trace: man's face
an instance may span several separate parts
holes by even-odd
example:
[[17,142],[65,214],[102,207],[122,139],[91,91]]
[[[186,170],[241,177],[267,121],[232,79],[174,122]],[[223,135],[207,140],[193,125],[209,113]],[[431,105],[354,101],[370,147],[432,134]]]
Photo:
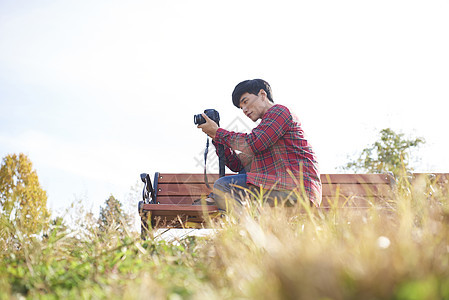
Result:
[[242,109],[244,114],[248,117],[254,122],[261,118],[264,115],[265,111],[262,99],[263,95],[260,91],[258,95],[247,93],[243,94],[240,99],[240,108]]

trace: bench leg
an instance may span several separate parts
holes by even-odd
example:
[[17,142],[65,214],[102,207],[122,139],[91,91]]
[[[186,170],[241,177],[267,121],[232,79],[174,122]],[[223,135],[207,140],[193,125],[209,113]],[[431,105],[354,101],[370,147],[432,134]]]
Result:
[[143,207],[144,202],[140,201],[138,205],[138,210],[141,220],[141,238],[142,240],[146,240],[148,235],[155,226],[155,222],[154,218],[151,213],[152,212],[147,211],[143,211],[142,207]]
[[141,216],[141,239],[145,241],[148,234],[149,230],[148,225],[148,214],[146,213],[142,213]]
[[152,212],[143,212],[145,213],[141,213],[141,238],[142,240],[146,240],[149,234],[151,234],[152,229],[154,229],[156,225],[155,223],[156,223],[154,218],[151,213]]

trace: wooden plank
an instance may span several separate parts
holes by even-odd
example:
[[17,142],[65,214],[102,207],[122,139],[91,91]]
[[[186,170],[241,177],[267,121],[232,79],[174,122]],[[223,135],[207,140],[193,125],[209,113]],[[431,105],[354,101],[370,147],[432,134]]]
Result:
[[[333,195],[325,195],[323,197],[321,206],[326,205],[330,203],[335,203],[336,200],[340,204],[347,203],[347,204],[355,202],[360,203],[358,202],[369,203],[384,203],[389,197],[375,196],[344,196],[340,195],[338,198]],[[159,204],[186,205],[191,205],[194,200],[198,199],[197,197],[187,196],[164,196],[158,198]]]
[[348,197],[330,197],[326,196],[328,197],[323,197],[320,207],[323,208],[335,207],[342,208],[344,207],[349,208],[353,207],[358,208],[368,208],[374,205],[379,206],[389,206],[388,202],[388,198],[380,197],[362,197],[358,196]]
[[362,196],[370,196],[383,195],[387,196],[391,194],[392,191],[390,185],[384,184],[323,184],[322,189],[322,196],[336,196],[338,191],[338,195],[347,196],[351,196],[355,195]]
[[211,192],[205,184],[198,183],[180,184],[162,183],[158,183],[157,193],[158,197],[160,196],[181,195],[179,196],[185,195],[189,195],[201,197],[199,196],[203,195],[207,195]]
[[[321,179],[322,183],[374,183],[378,184],[381,183],[390,184],[391,177],[387,174],[321,174]],[[159,183],[170,183],[174,184],[179,183],[193,183],[204,184],[204,174],[192,173],[161,173],[158,179]],[[219,178],[219,174],[208,174],[208,179],[210,186]],[[236,174],[225,174],[228,176]]]
[[[162,173],[164,174],[159,174],[158,181],[160,183],[192,183],[205,184],[204,179],[204,174],[192,173],[184,173],[180,174],[174,173]],[[217,179],[219,179],[219,174],[208,174],[207,176],[210,185],[214,185],[213,184]],[[236,175],[234,174],[227,174],[227,176],[232,175]]]
[[390,184],[392,177],[387,174],[321,174],[321,180],[322,184],[326,184],[330,183],[334,184],[338,183],[351,184]]
[[201,198],[202,197],[196,196],[160,196],[156,199],[159,203],[160,204],[169,204],[186,205],[190,205],[192,204],[194,200]]
[[433,173],[436,177],[436,182],[438,182],[440,184],[445,185],[449,184],[449,173]]
[[191,228],[193,227],[188,226],[194,223],[198,224],[198,226],[194,226],[193,228],[201,228],[201,224],[205,224],[205,220],[203,216],[187,216],[167,215],[163,215],[159,216],[155,216],[153,222],[155,222],[155,226],[158,228]]
[[141,208],[145,211],[175,211],[181,213],[203,213],[204,211],[211,212],[217,211],[219,209],[214,205],[207,205],[203,206],[199,205],[182,205],[160,204],[143,204]]
[[[373,195],[388,195],[391,191],[390,185],[384,184],[323,184],[322,189],[324,195],[336,195],[338,190],[338,193],[345,196],[358,195],[366,196]],[[199,198],[208,195],[211,191],[203,184],[163,184],[159,183],[157,193],[158,197],[167,196],[191,196]]]
[[[165,216],[188,215],[192,215],[199,216],[205,213],[210,213],[218,211],[218,207],[211,205],[200,207],[202,206],[167,204],[144,204],[143,209],[145,211],[151,211],[154,216]],[[375,205],[388,206],[388,201],[383,198],[377,197],[355,197],[345,198],[341,197],[337,198],[328,197],[324,197],[320,208],[338,207],[339,208],[345,207],[349,208],[353,207],[358,208],[369,208]]]
[[442,185],[449,184],[449,173],[413,173],[413,181],[422,180],[428,180],[432,179],[432,181],[434,181],[438,184]]
[[154,210],[150,212],[154,218],[155,216],[174,217],[178,216],[182,217],[186,217],[190,216],[195,217],[200,217],[204,215],[204,213],[202,212],[189,212],[187,213],[182,211],[172,210]]

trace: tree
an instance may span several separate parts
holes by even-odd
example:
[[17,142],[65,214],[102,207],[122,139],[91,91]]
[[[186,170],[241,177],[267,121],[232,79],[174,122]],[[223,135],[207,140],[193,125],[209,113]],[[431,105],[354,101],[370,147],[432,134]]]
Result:
[[100,207],[100,213],[98,221],[99,226],[101,231],[105,232],[111,229],[116,230],[121,233],[124,233],[124,226],[128,228],[131,226],[131,218],[128,214],[123,211],[121,202],[116,199],[112,194],[105,202],[105,207]]
[[28,157],[24,154],[20,153],[19,155],[14,154],[4,157],[0,168],[0,213],[7,219],[17,226],[22,232],[31,234],[39,232],[46,227],[49,214],[46,206],[47,202],[47,193],[41,188],[36,171],[32,169],[32,164]]
[[396,176],[404,175],[404,172],[411,171],[410,162],[410,154],[411,150],[426,142],[424,138],[406,139],[402,133],[397,134],[391,128],[387,128],[380,131],[380,139],[368,148],[365,148],[357,159],[346,164],[342,169],[351,170],[357,172],[378,173],[391,172]]

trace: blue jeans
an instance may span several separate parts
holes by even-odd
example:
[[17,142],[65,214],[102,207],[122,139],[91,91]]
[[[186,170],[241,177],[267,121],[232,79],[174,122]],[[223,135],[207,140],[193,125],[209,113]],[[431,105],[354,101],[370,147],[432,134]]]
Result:
[[245,194],[245,189],[248,189],[249,187],[246,182],[247,178],[246,173],[240,173],[242,174],[220,177],[214,184],[214,191],[213,195],[218,207],[223,210],[226,210],[226,196],[227,196],[235,200],[236,204],[241,205],[242,196],[240,195]]
[[[218,207],[225,211],[228,205],[242,205],[242,201],[247,191],[253,192],[257,195],[260,189],[255,186],[247,184],[247,175],[244,170],[239,173],[240,174],[221,177],[214,184],[214,188],[213,197]],[[282,203],[285,205],[290,206],[297,202],[296,195],[287,190],[280,191],[276,190],[269,191],[265,190],[266,195],[264,198],[265,202],[272,206],[276,203]],[[229,200],[234,200],[234,203],[230,203],[226,204],[226,195]]]

